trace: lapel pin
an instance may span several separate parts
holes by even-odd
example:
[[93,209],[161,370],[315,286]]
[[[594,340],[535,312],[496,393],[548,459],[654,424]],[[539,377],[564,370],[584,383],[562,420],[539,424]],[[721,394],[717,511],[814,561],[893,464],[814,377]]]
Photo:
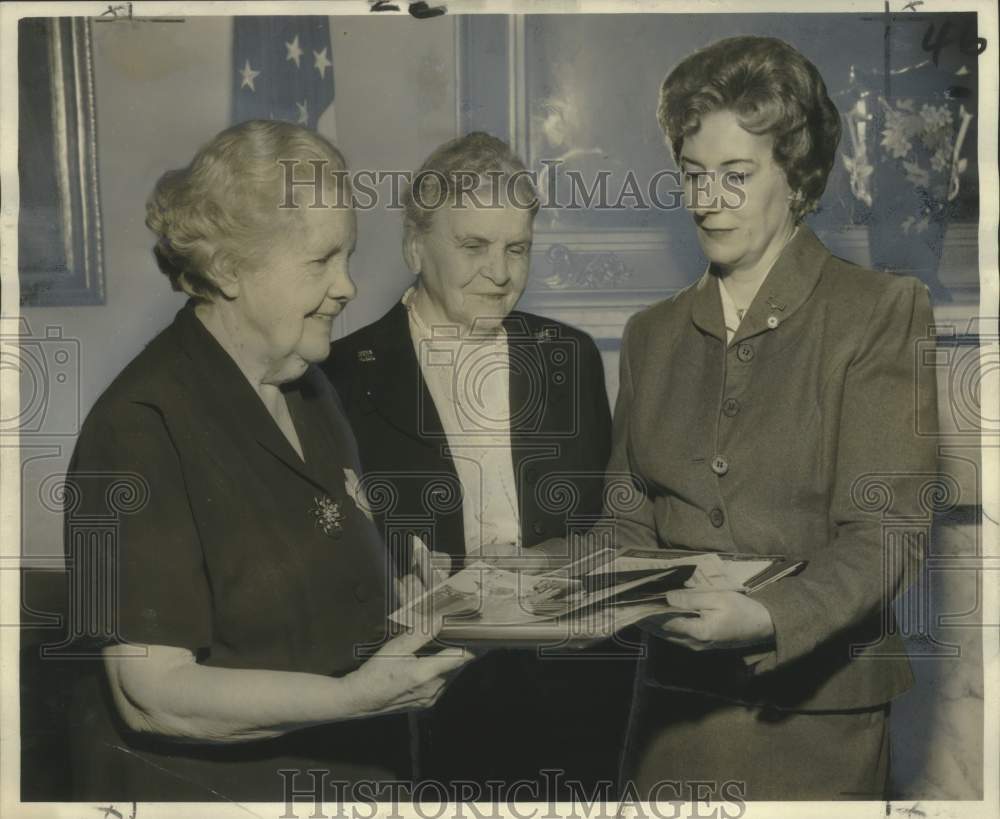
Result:
[[316,524],[327,537],[338,537],[343,530],[344,515],[338,504],[328,497],[314,497],[313,506],[309,511],[315,519]]
[[354,503],[371,522],[373,519],[373,514],[364,487],[361,483],[355,471],[350,468],[344,468],[345,484],[345,489],[348,495]]
[[777,328],[779,324],[779,320],[777,316],[771,315],[767,319],[767,326],[771,329]]
[[768,305],[774,310],[780,311],[784,311],[787,305],[779,301],[772,296],[768,296],[767,301]]
[[368,363],[375,361],[375,356],[374,352],[370,349],[365,349],[357,351],[357,358],[359,362]]

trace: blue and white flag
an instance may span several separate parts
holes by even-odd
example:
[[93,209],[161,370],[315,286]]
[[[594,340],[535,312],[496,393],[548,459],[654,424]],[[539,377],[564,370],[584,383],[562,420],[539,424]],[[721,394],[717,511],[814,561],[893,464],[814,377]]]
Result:
[[[234,19],[233,59],[234,63],[233,98],[233,123],[253,119],[276,119],[298,123],[315,130],[321,116],[334,102],[334,81],[329,21],[327,16],[245,16]],[[332,137],[331,128],[325,128],[326,135]]]

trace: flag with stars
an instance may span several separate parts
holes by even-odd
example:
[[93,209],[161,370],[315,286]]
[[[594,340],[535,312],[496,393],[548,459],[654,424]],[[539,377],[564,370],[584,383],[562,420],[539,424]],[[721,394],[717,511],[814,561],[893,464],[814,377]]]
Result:
[[[234,19],[233,62],[233,123],[253,119],[277,119],[301,124],[315,130],[320,118],[334,100],[334,82],[329,21],[327,16],[243,16]],[[327,136],[335,136],[326,127]]]

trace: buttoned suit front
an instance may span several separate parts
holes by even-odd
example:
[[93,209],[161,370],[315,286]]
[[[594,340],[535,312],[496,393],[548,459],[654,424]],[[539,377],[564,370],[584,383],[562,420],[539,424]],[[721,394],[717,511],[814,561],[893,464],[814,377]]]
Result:
[[[653,638],[642,675],[645,683],[630,730],[630,768],[648,782],[655,770],[668,777],[724,776],[728,771],[695,766],[666,750],[682,738],[676,726],[684,725],[686,748],[697,738],[705,760],[725,744],[741,757],[731,766],[757,789],[747,798],[811,798],[823,774],[809,782],[780,774],[780,759],[794,770],[794,755],[776,733],[766,746],[769,769],[739,736],[721,736],[722,723],[698,733],[708,717],[678,711],[688,692],[765,707],[768,713],[878,711],[912,684],[912,676],[890,603],[914,577],[925,548],[934,495],[941,487],[936,471],[936,397],[934,375],[922,353],[933,324],[926,288],[914,279],[865,270],[832,256],[808,227],[802,224],[768,275],[731,342],[727,343],[718,280],[710,271],[691,287],[631,318],[624,335],[610,472],[630,472],[644,499],[617,514],[617,545],[650,548],[665,546],[788,557],[809,562],[801,574],[776,582],[754,595],[770,612],[775,634],[773,650],[755,664],[735,650],[695,652]],[[840,762],[851,768],[850,742],[841,738]]]

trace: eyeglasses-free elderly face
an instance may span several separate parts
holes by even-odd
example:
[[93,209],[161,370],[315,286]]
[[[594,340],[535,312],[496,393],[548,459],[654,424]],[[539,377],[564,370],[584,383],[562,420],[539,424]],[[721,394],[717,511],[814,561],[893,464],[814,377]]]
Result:
[[526,285],[530,267],[530,252],[533,235],[533,212],[508,203],[501,207],[479,206],[471,202],[466,206],[444,208],[435,213],[429,230],[412,234],[407,240],[405,252],[412,270],[420,274],[418,293],[428,309],[424,317],[427,322],[457,324],[465,332],[474,329],[478,332],[488,331],[499,324],[514,308]]
[[240,321],[239,340],[244,350],[279,382],[300,376],[308,364],[323,361],[329,353],[333,320],[357,293],[349,274],[349,260],[356,244],[356,218],[353,210],[342,208],[309,209],[304,208],[262,245],[266,250],[260,258],[253,261],[251,268],[240,271],[223,289]]

